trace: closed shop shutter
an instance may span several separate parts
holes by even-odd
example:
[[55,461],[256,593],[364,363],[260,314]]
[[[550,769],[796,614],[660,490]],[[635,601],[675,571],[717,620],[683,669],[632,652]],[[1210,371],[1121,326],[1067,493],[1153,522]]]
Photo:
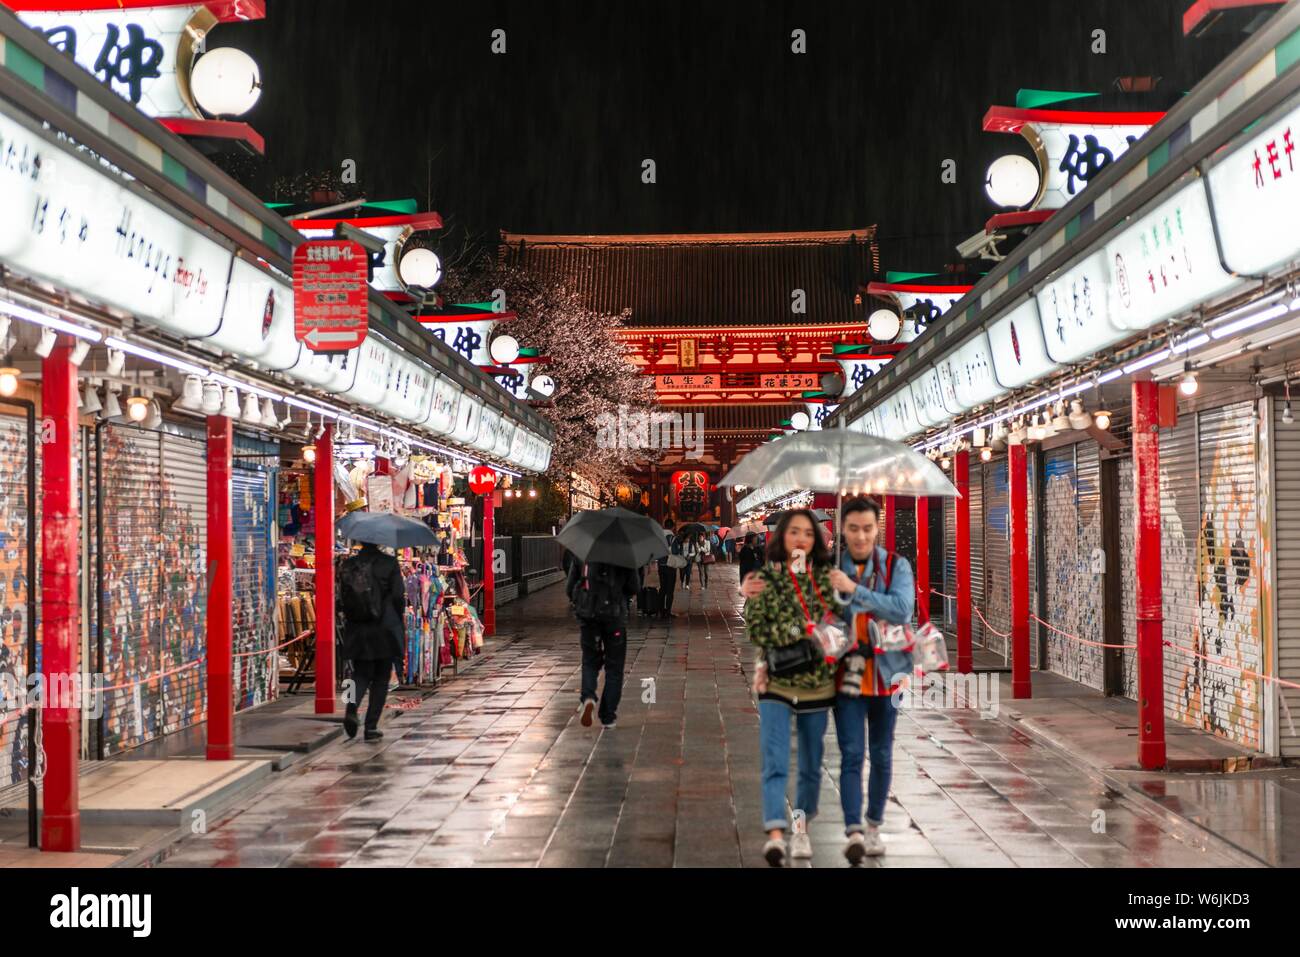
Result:
[[[1120,556],[1122,619],[1122,643],[1126,645],[1136,645],[1136,609],[1135,572],[1136,566],[1134,512],[1134,491],[1132,459],[1124,459],[1118,463],[1118,487],[1120,518]],[[1122,692],[1124,696],[1137,701],[1137,656],[1135,647],[1121,650],[1123,678]]]
[[202,720],[205,713],[206,666],[198,662],[204,650],[206,485],[202,439],[196,435],[173,435],[114,425],[101,430],[103,472],[97,483],[103,494],[103,571],[104,647],[106,694],[103,735],[105,756],[129,749]]
[[988,624],[985,642],[987,648],[1008,660],[1010,655],[1009,640],[1002,636],[1010,633],[1010,574],[1008,529],[1009,505],[1007,470],[1007,459],[1003,457],[986,464],[983,469],[984,483],[983,520],[985,540],[985,597],[983,612]]
[[895,510],[895,528],[894,551],[908,562],[915,573],[916,567],[916,520],[914,499],[910,497],[895,496],[894,500]]
[[[1199,597],[1197,581],[1197,546],[1199,526],[1199,491],[1197,479],[1197,428],[1195,414],[1180,415],[1177,427],[1160,431],[1161,520],[1162,524],[1162,606],[1165,640],[1193,648],[1199,629]],[[1165,645],[1164,670],[1166,713],[1179,718],[1191,712],[1191,688],[1185,676],[1197,673],[1196,659],[1184,651]],[[1133,641],[1136,645],[1136,621]]]
[[944,600],[944,631],[947,636],[955,638],[957,631],[955,600],[957,594],[956,561],[956,499],[952,498],[941,498],[944,535],[944,546],[942,550],[943,572],[941,579],[943,592],[952,597]]
[[[1102,627],[1101,596],[1104,576],[1093,573],[1092,551],[1100,548],[1099,463],[1096,445],[1089,443],[1056,448],[1045,453],[1044,551],[1046,575],[1046,620],[1059,630],[1092,641],[1101,641]],[[1102,686],[1102,650],[1044,628],[1050,670],[1099,690]]]
[[1254,403],[1244,402],[1199,414],[1201,534],[1198,550],[1200,633],[1199,651],[1217,660],[1196,659],[1166,678],[1175,690],[1180,719],[1257,750],[1263,750],[1262,696],[1259,680],[1242,672],[1263,672],[1259,606],[1256,429]]
[[[1283,400],[1278,399],[1274,412],[1274,456],[1273,460],[1275,523],[1274,531],[1275,557],[1276,624],[1278,639],[1278,676],[1281,680],[1300,684],[1300,423],[1282,423]],[[1283,705],[1279,725],[1280,754],[1284,757],[1300,758],[1300,689],[1278,686]]]
[[26,780],[28,720],[23,712],[10,710],[4,699],[11,689],[24,688],[27,676],[27,522],[30,515],[27,486],[28,447],[26,419],[0,415],[0,679],[11,687],[0,686],[0,764],[0,788]]
[[[971,466],[969,488],[970,493],[969,516],[971,557],[970,561],[971,597],[973,608],[983,608],[985,603],[985,541],[983,513],[984,489],[984,464],[972,462]],[[972,647],[986,647],[986,632],[980,619],[972,608],[971,617]]]
[[234,543],[233,568],[233,642],[235,658],[236,710],[253,707],[275,698],[278,688],[278,655],[273,650],[277,642],[274,617],[275,575],[276,566],[272,534],[273,477],[271,471],[237,468],[233,472],[232,520]]

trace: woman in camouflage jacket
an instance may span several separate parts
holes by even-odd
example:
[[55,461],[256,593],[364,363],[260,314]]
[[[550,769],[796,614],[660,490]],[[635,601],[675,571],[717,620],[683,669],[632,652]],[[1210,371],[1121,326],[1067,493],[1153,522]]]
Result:
[[796,718],[798,745],[798,781],[795,806],[796,825],[790,851],[795,858],[812,856],[807,834],[799,826],[817,813],[824,736],[835,697],[834,668],[820,659],[802,673],[780,677],[767,675],[766,649],[793,644],[809,636],[809,622],[818,623],[826,611],[834,610],[829,573],[833,563],[813,516],[807,509],[784,513],[768,543],[767,564],[751,574],[763,580],[765,588],[746,603],[744,615],[749,639],[758,647],[754,686],[759,702],[764,827],[770,837],[763,851],[770,865],[781,866],[785,861],[786,789],[789,772],[791,716]]

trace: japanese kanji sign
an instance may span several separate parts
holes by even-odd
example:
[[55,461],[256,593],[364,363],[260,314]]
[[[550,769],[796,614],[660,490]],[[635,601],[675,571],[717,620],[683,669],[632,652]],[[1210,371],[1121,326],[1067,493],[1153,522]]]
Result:
[[346,240],[316,240],[300,244],[295,251],[293,261],[295,337],[314,352],[340,352],[355,348],[365,341],[368,328],[366,253],[359,244]]

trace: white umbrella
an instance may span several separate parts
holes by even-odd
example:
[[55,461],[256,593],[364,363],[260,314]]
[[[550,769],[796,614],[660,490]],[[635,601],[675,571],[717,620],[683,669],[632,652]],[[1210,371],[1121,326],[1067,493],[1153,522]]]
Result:
[[834,492],[838,496],[835,522],[838,566],[842,499],[846,493],[852,494],[960,497],[956,489],[934,462],[906,444],[842,428],[802,432],[763,444],[747,455],[718,483],[723,486],[761,487],[766,485],[823,492]]

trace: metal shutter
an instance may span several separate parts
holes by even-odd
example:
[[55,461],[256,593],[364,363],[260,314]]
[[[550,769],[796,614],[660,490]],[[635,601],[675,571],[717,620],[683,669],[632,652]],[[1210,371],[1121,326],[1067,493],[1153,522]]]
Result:
[[895,514],[894,551],[908,562],[915,574],[916,566],[916,527],[915,500],[910,497],[895,496],[894,500],[895,506]]
[[[1135,578],[1136,562],[1135,541],[1134,482],[1132,459],[1125,459],[1118,463],[1118,486],[1120,517],[1120,555],[1122,614],[1122,644],[1136,645],[1136,609]],[[1125,697],[1137,701],[1137,655],[1135,647],[1121,650],[1123,666],[1123,693]]]
[[[984,464],[972,463],[969,486],[970,498],[969,508],[971,597],[973,608],[983,608],[985,601],[985,561],[984,557],[985,541],[983,512],[984,490]],[[980,619],[972,608],[971,619],[972,647],[985,647],[986,632]]]
[[[1096,445],[1075,444],[1046,452],[1044,456],[1045,484],[1045,521],[1044,538],[1047,602],[1046,620],[1062,631],[1092,641],[1102,641],[1102,575],[1092,573],[1092,551],[1100,546],[1099,463]],[[1102,686],[1102,650],[1045,628],[1049,670],[1100,690]]]
[[944,618],[943,625],[946,636],[955,639],[957,630],[955,598],[957,594],[956,565],[956,498],[944,498],[939,500],[941,504],[944,534],[942,587],[942,592],[953,597],[944,601]]
[[985,464],[983,469],[984,481],[983,524],[985,537],[985,590],[984,615],[990,627],[986,635],[985,646],[1009,661],[1010,654],[1009,639],[993,633],[993,629],[1004,635],[1010,633],[1010,575],[1008,526],[1009,493],[1007,459],[1002,457]]
[[1180,718],[1259,751],[1263,749],[1262,692],[1258,678],[1245,676],[1242,671],[1263,672],[1259,605],[1256,425],[1254,404],[1246,401],[1199,414],[1201,534],[1197,565],[1200,571],[1200,651],[1224,663],[1196,660],[1189,669],[1175,676],[1179,704],[1186,708]]
[[278,686],[278,654],[268,651],[277,645],[274,613],[276,564],[273,545],[272,476],[270,472],[237,467],[233,471],[232,525],[234,542],[233,563],[233,647],[236,658],[234,662],[236,709],[240,710],[261,704],[276,697]]
[[[1300,423],[1285,424],[1281,420],[1283,400],[1277,399],[1273,419],[1273,460],[1275,524],[1274,528],[1276,617],[1278,677],[1286,682],[1300,683]],[[1282,702],[1279,736],[1280,756],[1294,758],[1300,755],[1300,690],[1279,685]]]
[[[26,419],[0,415],[0,674],[5,682],[13,681],[15,689],[25,686],[27,675],[27,523],[30,513],[27,492],[27,430]],[[26,780],[28,720],[25,713],[6,709],[0,716],[0,788]],[[10,689],[0,688],[0,696]]]
[[[1176,428],[1160,432],[1161,519],[1162,527],[1162,611],[1164,618],[1163,634],[1166,641],[1188,647],[1196,647],[1199,633],[1199,597],[1197,567],[1197,550],[1199,526],[1199,490],[1197,478],[1197,428],[1195,414],[1181,415]],[[1166,644],[1164,651],[1165,713],[1183,722],[1194,712],[1195,689],[1187,677],[1200,674],[1196,658],[1179,649]],[[1132,642],[1136,643],[1136,622]]]
[[98,477],[103,496],[103,582],[105,674],[107,686],[104,719],[104,755],[121,752],[201,720],[205,713],[206,668],[192,663],[203,653],[206,592],[204,544],[206,517],[206,482],[201,439],[112,425],[102,429],[103,474]]

